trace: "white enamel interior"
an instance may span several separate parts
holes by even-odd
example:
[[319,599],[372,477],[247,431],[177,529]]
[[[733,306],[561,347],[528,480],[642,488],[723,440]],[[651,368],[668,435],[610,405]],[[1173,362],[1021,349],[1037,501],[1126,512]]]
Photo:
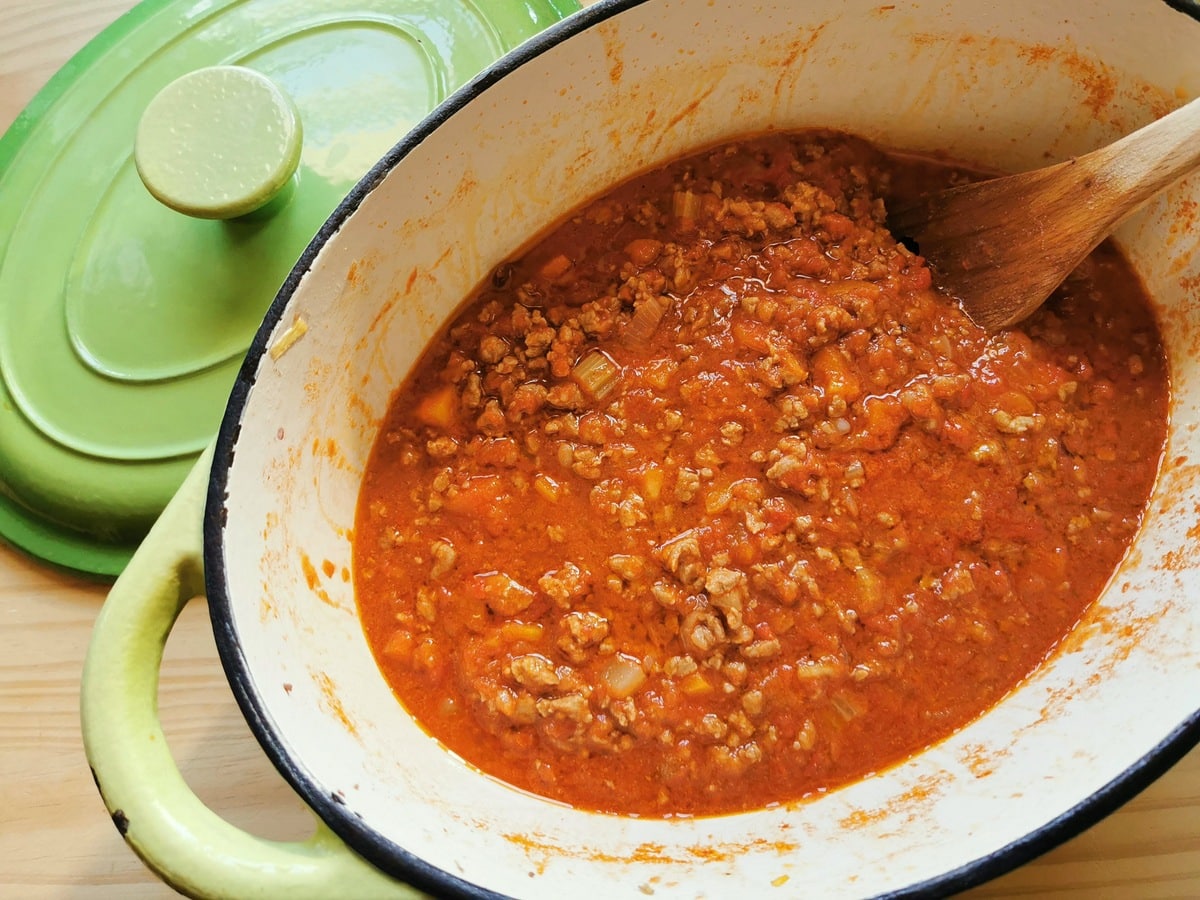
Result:
[[890,771],[797,806],[715,819],[652,822],[578,812],[516,791],[465,766],[416,727],[382,681],[361,634],[349,573],[353,517],[362,468],[388,399],[438,325],[493,266],[572,208],[623,176],[715,140],[771,128],[835,126],[882,142],[1013,169],[1028,168],[1097,146],[1200,94],[1200,24],[1155,2],[1053,0],[874,3],[651,0],[607,18],[589,9],[594,25],[529,60],[472,99],[401,160],[327,244],[291,299],[272,340],[303,318],[308,332],[277,359],[264,353],[244,413],[229,477],[223,552],[233,619],[249,674],[270,726],[300,772],[384,837],[445,871],[492,890],[523,897],[559,897],[586,884],[590,896],[732,896],[737,891],[869,895],[937,877],[1007,846],[1079,804],[1135,764],[1195,713],[1200,700],[1200,555],[1191,551],[1200,523],[1200,321],[1200,177],[1184,181],[1125,225],[1120,236],[1158,302],[1169,351],[1174,394],[1168,461],[1132,555],[1066,648],[1002,704],[954,737]]

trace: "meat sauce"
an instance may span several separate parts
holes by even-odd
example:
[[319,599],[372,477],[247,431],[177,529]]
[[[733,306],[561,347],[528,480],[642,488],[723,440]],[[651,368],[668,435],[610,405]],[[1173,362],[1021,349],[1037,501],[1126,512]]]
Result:
[[432,735],[477,768],[522,788],[581,808],[653,816],[720,814],[800,799],[895,764],[981,715],[1048,656],[1103,588],[1137,530],[1166,439],[1167,385],[1162,347],[1144,290],[1117,250],[1105,243],[1027,323],[988,336],[933,287],[929,267],[885,229],[885,204],[973,177],[960,167],[890,154],[845,134],[806,132],[739,140],[638,176],[580,210],[497,270],[431,345],[395,395],[365,473],[356,522],[354,574],[361,619],[380,668],[401,702]]

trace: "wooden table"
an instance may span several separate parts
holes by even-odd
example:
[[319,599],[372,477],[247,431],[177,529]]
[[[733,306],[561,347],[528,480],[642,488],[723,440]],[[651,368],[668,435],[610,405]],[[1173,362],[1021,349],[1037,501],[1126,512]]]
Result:
[[[78,725],[78,682],[93,617],[103,601],[106,587],[49,569],[0,544],[0,848],[0,898],[160,898],[174,895],[148,872],[124,844],[110,822],[89,775]],[[203,601],[195,601],[184,611],[168,646],[160,693],[164,728],[185,777],[203,799],[237,825],[272,838],[299,838],[310,832],[312,819],[258,749],[233,700],[218,662]],[[1200,749],[1126,807],[1086,833],[1035,862],[971,893],[976,897],[1200,897]],[[98,31],[134,4],[131,0],[0,0],[0,132],[60,65]]]

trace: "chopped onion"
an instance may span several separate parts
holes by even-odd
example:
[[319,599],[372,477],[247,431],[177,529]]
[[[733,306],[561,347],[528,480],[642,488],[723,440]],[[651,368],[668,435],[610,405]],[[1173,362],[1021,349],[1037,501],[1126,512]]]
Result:
[[611,698],[624,699],[632,695],[645,683],[647,676],[639,661],[635,658],[624,654],[617,654],[607,665],[600,674]]
[[700,209],[700,198],[690,190],[674,191],[672,206],[672,211],[675,218],[685,222],[694,222]]
[[823,657],[819,659],[804,658],[798,662],[795,669],[797,678],[803,682],[816,679],[832,677],[840,673],[843,667],[830,657]]
[[854,571],[857,584],[856,599],[856,611],[862,615],[874,615],[881,610],[884,599],[882,578],[874,571],[865,566]]
[[622,375],[620,366],[602,351],[593,349],[575,364],[572,370],[572,376],[586,395],[593,400],[601,400],[612,392],[618,385]]
[[671,302],[669,297],[653,296],[645,299],[637,306],[632,317],[621,334],[622,343],[632,348],[643,349],[648,345],[665,313],[669,309]]
[[840,693],[830,696],[830,702],[834,709],[845,721],[849,721],[865,712],[865,708],[862,706],[861,701],[844,693]]

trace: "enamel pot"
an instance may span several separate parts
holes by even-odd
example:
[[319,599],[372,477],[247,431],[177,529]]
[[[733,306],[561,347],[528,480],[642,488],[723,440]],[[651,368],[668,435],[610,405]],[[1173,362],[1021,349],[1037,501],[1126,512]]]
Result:
[[[933,0],[887,5],[861,0],[603,0],[526,43],[457,93],[391,151],[342,204],[300,260],[266,317],[239,376],[219,437],[117,585],[100,616],[84,679],[87,750],[107,805],[136,852],[180,890],[200,896],[369,897],[420,889],[443,895],[538,897],[850,896],[940,894],[973,885],[1030,859],[1099,820],[1164,771],[1200,738],[1200,380],[1200,177],[1180,182],[1124,224],[1117,237],[1151,292],[1163,331],[1173,395],[1167,451],[1143,526],[1104,594],[1052,658],[993,709],[954,735],[893,768],[805,802],[715,818],[658,820],[586,813],[518,791],[471,768],[424,733],[397,702],[375,666],[358,621],[350,566],[355,508],[364,464],[390,397],[439,326],[491,269],[569,211],[623,177],[703,145],[765,130],[817,126],[839,129],[888,145],[1018,171],[1097,148],[1200,94],[1200,11],[1188,1]],[[206,589],[229,683],[264,750],[318,817],[318,832],[306,843],[267,843],[225,824],[189,793],[166,750],[153,705],[162,644],[182,603]]]

